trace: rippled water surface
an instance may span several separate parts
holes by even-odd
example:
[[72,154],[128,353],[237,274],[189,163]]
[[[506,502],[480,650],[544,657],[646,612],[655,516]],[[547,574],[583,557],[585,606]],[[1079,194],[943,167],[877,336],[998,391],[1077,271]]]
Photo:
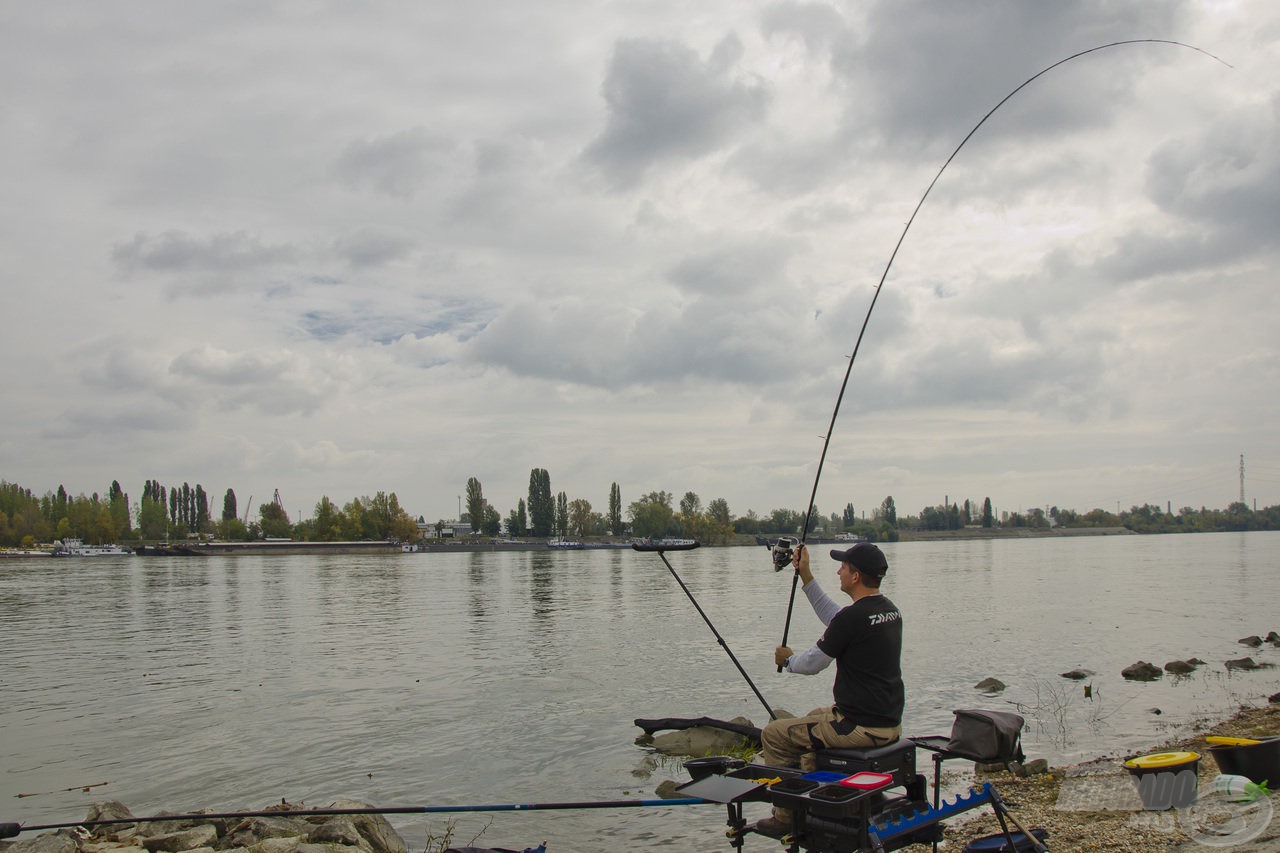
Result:
[[[93,800],[119,799],[139,813],[161,810],[260,808],[281,799],[322,806],[344,795],[386,806],[512,803],[650,798],[663,778],[686,778],[676,762],[643,776],[647,752],[635,744],[637,717],[744,715],[763,725],[766,712],[659,558],[628,551],[576,552],[0,561],[0,821],[51,822],[78,819]],[[1246,650],[1236,639],[1280,628],[1280,533],[895,544],[884,546],[892,567],[885,589],[906,617],[907,735],[946,734],[954,707],[1019,708],[1028,717],[1027,752],[1059,762],[1144,749],[1208,716],[1276,692],[1280,668],[1228,675],[1222,662],[1247,655],[1280,664],[1280,649]],[[668,555],[675,568],[772,707],[800,713],[830,701],[830,676],[777,675],[771,662],[785,616],[790,576],[773,572],[763,548],[705,549]],[[416,850],[453,824],[454,841],[518,848],[548,838],[550,851],[724,848],[722,806],[416,816],[393,821]],[[1140,658],[1158,664],[1193,656],[1209,663],[1190,678],[1137,684],[1123,681],[1119,670]],[[800,595],[792,628],[793,646],[809,644],[822,629]],[[1092,700],[1057,674],[1077,666],[1095,670]],[[989,675],[1010,685],[1000,697],[981,697],[972,686]],[[831,595],[839,595],[832,563],[817,575]]]

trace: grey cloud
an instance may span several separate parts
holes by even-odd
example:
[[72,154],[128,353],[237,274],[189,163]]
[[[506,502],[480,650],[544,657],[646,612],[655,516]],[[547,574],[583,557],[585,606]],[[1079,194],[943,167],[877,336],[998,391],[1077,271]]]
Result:
[[728,144],[740,131],[762,120],[769,95],[761,82],[742,82],[729,75],[740,50],[735,36],[718,46],[709,61],[703,62],[692,49],[673,41],[650,39],[628,39],[617,42],[602,88],[609,115],[605,131],[583,152],[586,159],[600,168],[617,186],[628,187],[636,183],[650,168],[665,161],[701,158]]
[[767,37],[780,36],[794,36],[801,39],[811,54],[823,53],[838,41],[846,41],[853,35],[843,15],[834,7],[825,3],[794,1],[773,3],[763,13],[761,19],[761,30]]
[[98,405],[91,408],[76,406],[42,428],[42,435],[48,438],[82,442],[87,434],[95,437],[94,446],[100,450],[119,440],[135,446],[140,433],[155,434],[189,431],[195,424],[196,420],[190,411],[161,398],[148,397],[145,407],[136,404],[122,405]]
[[[848,134],[865,135],[865,128],[875,127],[878,141],[893,148],[945,150],[1018,83],[1052,63],[1085,48],[1150,32],[1166,38],[1178,31],[1188,3],[1183,0],[1161,0],[1130,7],[1096,1],[1068,4],[1032,4],[1011,0],[978,5],[937,3],[930,0],[895,0],[874,5],[866,22],[874,38],[837,42],[831,67],[848,95]],[[1125,72],[1134,64],[1173,61],[1172,48],[1160,44],[1119,48],[1072,63],[1070,72],[1061,71],[1038,81],[1018,98],[1018,133],[1035,137],[1097,125],[1132,101],[1131,76]]]
[[283,351],[270,353],[233,353],[202,347],[182,353],[170,363],[169,372],[174,381],[190,389],[199,388],[202,399],[214,403],[222,409],[250,408],[269,415],[313,414],[322,407],[325,391],[307,376],[299,358]]
[[1154,153],[1148,164],[1146,185],[1149,196],[1165,211],[1201,227],[1233,231],[1242,230],[1265,247],[1271,248],[1280,222],[1280,96],[1275,96],[1269,111],[1234,116],[1221,123],[1167,143]]
[[343,183],[352,188],[368,188],[395,198],[408,199],[424,188],[433,172],[443,168],[438,158],[453,149],[447,141],[433,137],[422,129],[412,129],[378,138],[350,143],[335,163],[335,173]]
[[1145,182],[1147,196],[1174,221],[1164,229],[1154,225],[1119,236],[1113,249],[1097,261],[1091,272],[1111,282],[1126,283],[1170,275],[1183,275],[1217,265],[1230,267],[1257,258],[1272,259],[1277,251],[1275,236],[1280,226],[1280,118],[1274,104],[1271,111],[1262,115],[1240,116],[1172,140],[1160,147],[1148,161]]
[[709,249],[686,257],[670,271],[669,276],[685,293],[706,296],[744,296],[760,288],[779,285],[783,279],[787,263],[795,252],[793,241],[764,237],[754,242]]
[[406,235],[385,228],[369,227],[359,230],[336,241],[335,250],[351,267],[358,268],[380,267],[408,256],[415,249],[415,242]]
[[258,238],[243,231],[227,234],[217,234],[204,238],[199,238],[181,231],[169,231],[155,236],[139,232],[130,242],[117,244],[113,250],[113,259],[118,266],[130,270],[144,270],[162,272],[182,272],[195,271],[232,272],[263,267],[293,260],[297,252],[289,245],[265,245]]
[[475,337],[467,356],[474,362],[503,368],[515,375],[571,382],[611,389],[637,385],[658,385],[690,381],[764,384],[784,378],[796,372],[798,353],[789,343],[794,334],[770,305],[752,312],[729,312],[700,300],[688,306],[668,304],[640,311],[617,305],[574,300],[555,305],[531,304],[512,305]]

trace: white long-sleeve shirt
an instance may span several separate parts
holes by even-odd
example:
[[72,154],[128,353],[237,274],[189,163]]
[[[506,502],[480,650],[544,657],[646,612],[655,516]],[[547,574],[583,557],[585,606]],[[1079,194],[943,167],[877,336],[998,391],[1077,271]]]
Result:
[[[816,674],[827,668],[835,660],[818,649],[816,644],[804,651],[793,654],[788,660],[785,667],[788,671],[803,674]],[[815,613],[824,626],[827,626],[842,608],[837,602],[830,598],[815,580],[803,585],[803,590]]]

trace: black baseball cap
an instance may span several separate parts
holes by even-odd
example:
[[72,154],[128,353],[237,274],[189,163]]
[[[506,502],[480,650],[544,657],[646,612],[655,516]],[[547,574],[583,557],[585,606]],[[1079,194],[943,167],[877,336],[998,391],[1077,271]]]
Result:
[[883,552],[874,544],[867,542],[860,542],[847,549],[843,550],[831,550],[830,554],[832,558],[843,563],[849,563],[858,571],[881,577],[887,572],[888,564]]

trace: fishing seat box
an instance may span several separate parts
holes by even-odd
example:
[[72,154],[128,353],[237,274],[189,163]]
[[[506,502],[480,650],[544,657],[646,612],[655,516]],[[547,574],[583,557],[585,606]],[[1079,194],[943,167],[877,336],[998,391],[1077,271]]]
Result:
[[885,746],[865,748],[836,748],[819,750],[815,753],[816,769],[821,770],[836,771],[851,775],[861,771],[893,774],[895,786],[905,784],[916,772],[915,745],[909,740],[901,739]]
[[918,775],[916,769],[916,748],[914,743],[905,738],[885,746],[868,748],[839,748],[819,750],[814,754],[817,770],[837,771],[849,775],[864,771],[888,774],[894,777],[890,787],[905,786],[913,798],[923,799],[924,777]]

